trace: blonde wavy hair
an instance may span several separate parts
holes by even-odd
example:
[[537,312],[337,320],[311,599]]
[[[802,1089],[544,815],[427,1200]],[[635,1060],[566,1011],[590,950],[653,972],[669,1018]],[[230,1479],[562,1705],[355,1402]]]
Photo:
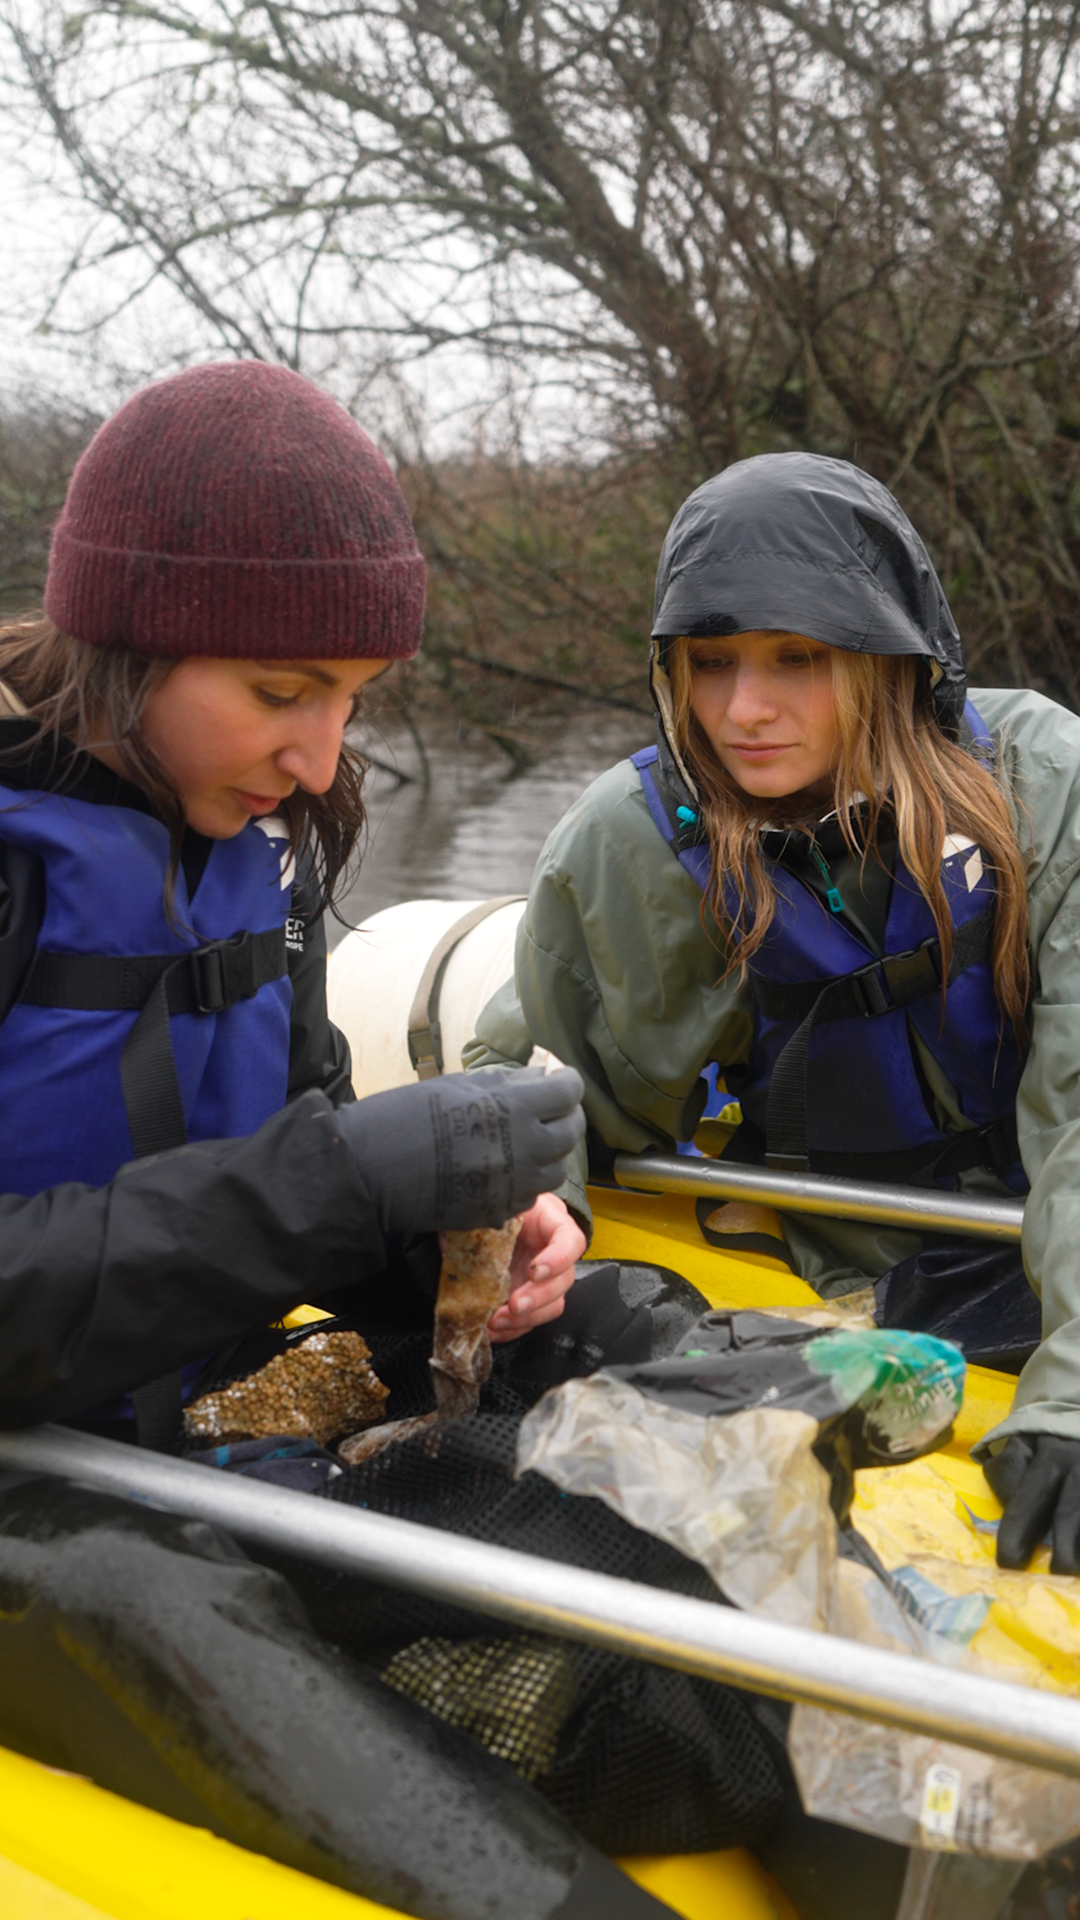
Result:
[[[1025,1028],[1030,982],[1027,885],[1024,862],[1005,793],[992,773],[946,736],[935,719],[924,663],[916,657],[857,654],[829,649],[840,745],[833,798],[841,831],[855,859],[879,858],[878,839],[884,815],[895,832],[902,859],[926,900],[936,925],[947,979],[954,929],[940,874],[946,835],[963,834],[978,846],[997,887],[991,958],[996,997],[1002,1013],[1019,1036]],[[777,905],[774,883],[759,840],[762,826],[810,826],[821,814],[783,800],[764,801],[746,794],[721,765],[692,709],[691,642],[684,638],[670,642],[665,665],[671,688],[676,744],[697,789],[712,854],[708,901],[730,944],[725,975],[746,969],[768,933]],[[726,909],[723,882],[733,885],[738,901],[733,915]]]

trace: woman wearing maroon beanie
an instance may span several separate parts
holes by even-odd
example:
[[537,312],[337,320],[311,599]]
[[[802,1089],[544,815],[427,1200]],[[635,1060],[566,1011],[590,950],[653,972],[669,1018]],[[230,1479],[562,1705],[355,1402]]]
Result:
[[516,1293],[497,1330],[511,1336],[558,1314],[584,1239],[551,1190],[582,1127],[578,1075],[450,1076],[353,1103],[346,1045],[326,1017],[323,913],[362,829],[362,762],[342,738],[366,683],[420,646],[426,573],[400,487],[371,441],[336,403],[299,375],[257,362],[201,366],[139,392],[99,432],[78,464],[53,540],[43,615],[0,629],[0,1239],[0,1421],[63,1418],[131,1435],[171,1447],[187,1391],[207,1353],[303,1301],[376,1285],[402,1300],[433,1229],[494,1223],[527,1209]]

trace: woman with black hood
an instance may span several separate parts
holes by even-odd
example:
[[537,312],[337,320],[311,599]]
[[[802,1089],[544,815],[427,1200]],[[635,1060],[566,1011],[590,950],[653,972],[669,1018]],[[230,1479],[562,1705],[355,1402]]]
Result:
[[[1022,1567],[1049,1526],[1055,1573],[1080,1572],[1080,770],[1080,719],[1036,692],[980,689],[970,700],[959,634],[925,547],[889,491],[847,462],[794,452],[741,461],[698,489],[677,513],[660,555],[651,654],[659,742],[601,776],[555,829],[541,855],[518,941],[515,978],[484,1009],[468,1064],[523,1063],[538,1043],[583,1074],[595,1173],[609,1154],[690,1141],[702,1115],[713,1065],[744,1115],[728,1157],[871,1179],[1028,1195],[1021,1267],[1002,1275],[1003,1257],[846,1221],[784,1217],[788,1257],[819,1294],[841,1294],[875,1280],[881,1318],[959,1335],[973,1294],[997,1303],[990,1351],[1027,1353],[1010,1415],[979,1444],[987,1474],[1006,1507],[997,1545],[1001,1565]],[[583,1150],[579,1183],[563,1190],[576,1211],[585,1213]]]

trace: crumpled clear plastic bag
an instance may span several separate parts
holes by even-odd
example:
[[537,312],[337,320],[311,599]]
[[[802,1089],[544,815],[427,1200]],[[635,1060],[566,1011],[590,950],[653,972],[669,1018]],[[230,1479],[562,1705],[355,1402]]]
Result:
[[[942,1442],[960,1405],[965,1365],[957,1349],[923,1334],[814,1326],[757,1313],[712,1313],[697,1324],[671,1359],[570,1381],[546,1394],[521,1425],[517,1468],[541,1471],[564,1491],[593,1496],[702,1564],[731,1602],[758,1615],[1012,1680],[1080,1692],[1080,1667],[1052,1657],[1052,1628],[1065,1617],[1041,1589],[1078,1584],[1036,1575],[1026,1617],[1015,1583],[1029,1576],[1008,1575],[1009,1593],[995,1598],[993,1548],[978,1532],[987,1526],[922,1454]],[[1080,1830],[1080,1783],[950,1744],[815,1708],[796,1707],[788,1743],[805,1806],[814,1814],[907,1844],[1020,1859],[1035,1858]],[[967,1518],[975,1546],[965,1558],[952,1534]],[[1035,1621],[1047,1632],[1045,1660],[1031,1652]],[[1080,1645],[1080,1594],[1074,1623]],[[944,1524],[950,1499],[955,1525]],[[1015,1658],[998,1658],[1006,1642]]]
[[960,1746],[801,1704],[792,1714],[787,1745],[806,1812],[909,1846],[1024,1860],[1037,1859],[1080,1831],[1080,1786],[1075,1780]]
[[735,1605],[790,1623],[825,1628],[832,1613],[837,1562],[828,1475],[813,1454],[819,1422],[797,1409],[749,1409],[707,1418],[656,1402],[646,1403],[636,1387],[602,1372],[548,1392],[522,1423],[518,1446],[518,1471],[536,1468],[566,1492],[598,1496],[627,1519],[701,1563]]

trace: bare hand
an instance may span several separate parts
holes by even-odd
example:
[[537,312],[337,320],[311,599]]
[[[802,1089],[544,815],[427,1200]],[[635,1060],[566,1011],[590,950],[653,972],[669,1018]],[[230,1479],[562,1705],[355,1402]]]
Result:
[[573,1283],[575,1263],[586,1251],[587,1239],[561,1198],[551,1193],[543,1194],[524,1215],[511,1266],[512,1289],[508,1302],[493,1315],[487,1330],[493,1343],[507,1342],[562,1315],[564,1297]]

